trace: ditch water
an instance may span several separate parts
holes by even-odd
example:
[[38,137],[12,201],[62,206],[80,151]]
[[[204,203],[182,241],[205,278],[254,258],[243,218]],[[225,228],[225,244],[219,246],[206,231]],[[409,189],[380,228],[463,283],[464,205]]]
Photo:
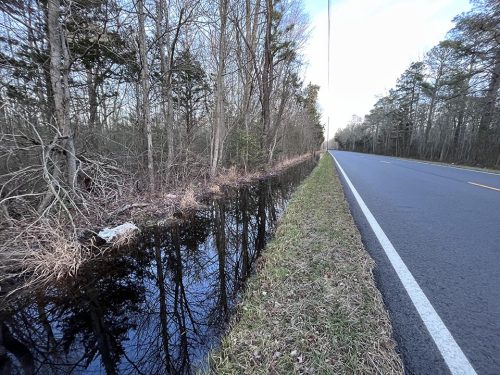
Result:
[[216,347],[234,310],[246,280],[253,271],[258,257],[269,239],[295,188],[313,170],[316,160],[309,160],[287,170],[280,175],[267,178],[251,185],[225,190],[223,198],[206,202],[203,208],[168,226],[155,228],[142,233],[135,244],[86,265],[80,270],[78,278],[69,279],[43,292],[33,293],[28,299],[0,310],[0,374],[18,373],[59,374],[190,374],[207,367],[207,355],[210,349]]

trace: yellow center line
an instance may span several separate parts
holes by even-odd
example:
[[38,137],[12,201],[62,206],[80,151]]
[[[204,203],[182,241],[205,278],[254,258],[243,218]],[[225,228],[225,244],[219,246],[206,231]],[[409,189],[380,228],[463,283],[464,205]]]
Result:
[[468,182],[469,184],[485,188],[500,192],[500,188],[497,188],[481,184],[472,182]]

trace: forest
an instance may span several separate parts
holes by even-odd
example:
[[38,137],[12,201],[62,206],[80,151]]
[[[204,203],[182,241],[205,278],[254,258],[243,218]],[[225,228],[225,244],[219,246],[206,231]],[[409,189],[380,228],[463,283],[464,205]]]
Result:
[[500,168],[500,100],[499,96],[500,80],[500,3],[496,0],[474,0],[472,10],[453,19],[455,26],[447,34],[445,39],[426,53],[422,60],[414,62],[404,71],[388,94],[379,98],[369,113],[363,119],[355,115],[350,122],[336,133],[335,140],[340,149],[471,165]]
[[[301,51],[309,32],[308,20],[300,0],[190,0],[14,0],[0,2],[0,225],[10,241],[9,247],[23,246],[31,241],[46,242],[66,235],[66,228],[75,237],[82,228],[96,224],[91,220],[119,202],[134,204],[137,194],[154,196],[194,181],[213,179],[229,168],[244,172],[264,169],[278,162],[316,151],[324,140],[317,102],[319,86],[303,83],[304,62]],[[61,228],[59,232],[47,237],[54,228]]]

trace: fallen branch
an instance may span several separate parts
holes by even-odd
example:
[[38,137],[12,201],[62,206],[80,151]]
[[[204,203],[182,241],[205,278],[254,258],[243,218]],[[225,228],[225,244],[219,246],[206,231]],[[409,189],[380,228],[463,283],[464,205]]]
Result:
[[132,204],[128,204],[108,214],[109,217],[115,216],[120,214],[130,209],[135,208],[140,208],[149,206],[149,204],[147,203],[136,203]]

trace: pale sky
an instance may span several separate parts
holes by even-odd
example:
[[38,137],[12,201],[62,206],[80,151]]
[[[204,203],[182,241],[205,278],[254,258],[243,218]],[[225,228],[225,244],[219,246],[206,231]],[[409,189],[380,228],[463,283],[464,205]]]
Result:
[[444,38],[447,31],[453,27],[452,19],[457,15],[471,8],[468,0],[331,0],[331,66],[330,94],[328,93],[327,76],[327,30],[328,0],[304,0],[305,10],[309,13],[312,30],[309,42],[304,51],[305,57],[309,62],[305,77],[306,83],[311,82],[321,86],[319,100],[325,125],[330,112],[330,140],[338,128],[344,127],[354,114],[364,117],[370,111],[379,96],[384,94],[395,85],[397,79],[412,61],[420,60],[426,52]]

